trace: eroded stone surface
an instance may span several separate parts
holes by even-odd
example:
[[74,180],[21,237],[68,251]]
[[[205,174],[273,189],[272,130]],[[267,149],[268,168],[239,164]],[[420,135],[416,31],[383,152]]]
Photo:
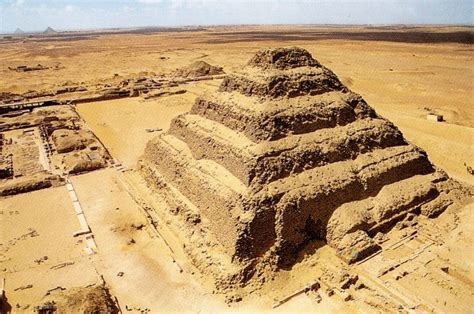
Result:
[[[335,248],[339,248],[343,259],[351,263],[374,252],[378,247],[371,239],[375,234],[386,232],[399,221],[412,214],[437,215],[447,207],[450,198],[445,191],[450,179],[431,164],[423,151],[405,141],[399,130],[388,121],[377,115],[363,99],[346,88],[333,73],[318,62],[303,48],[265,49],[257,53],[242,71],[227,76],[217,92],[198,98],[190,113],[174,119],[168,132],[151,141],[147,146],[141,169],[150,186],[166,195],[170,203],[179,205],[184,231],[193,240],[186,250],[194,264],[204,272],[213,274],[222,287],[241,285],[251,278],[257,265],[263,264],[276,269],[294,264],[297,255],[315,240],[323,240]],[[356,254],[349,250],[356,247]]]
[[283,70],[300,67],[322,67],[311,55],[307,50],[301,48],[295,47],[291,48],[283,48],[267,49],[263,49],[259,51],[252,57],[248,63],[249,65],[259,67],[264,69],[268,69],[272,68],[276,69]]

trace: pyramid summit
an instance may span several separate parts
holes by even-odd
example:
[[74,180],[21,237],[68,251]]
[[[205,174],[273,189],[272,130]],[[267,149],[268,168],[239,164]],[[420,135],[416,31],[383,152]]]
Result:
[[213,275],[222,287],[241,285],[249,280],[258,265],[269,265],[273,270],[296,263],[296,256],[315,240],[322,240],[338,250],[342,258],[351,263],[379,249],[372,239],[379,232],[384,233],[408,215],[436,216],[444,210],[451,180],[430,163],[425,152],[405,140],[402,134],[392,123],[381,117],[359,96],[343,85],[334,73],[315,60],[308,51],[300,48],[262,49],[239,71],[226,77],[217,91],[197,98],[190,112],[173,119],[169,131],[148,142],[140,168],[150,187],[166,197],[172,215],[178,217],[175,229],[189,241],[185,251],[198,269]]
[[296,47],[291,48],[283,48],[267,49],[263,49],[256,53],[254,57],[252,57],[248,63],[249,65],[265,69],[278,69],[283,70],[300,67],[306,66],[311,67],[315,66],[320,68],[321,66],[311,55],[307,50]]
[[291,98],[306,95],[314,95],[323,94],[330,91],[345,91],[346,89],[333,72],[321,65],[306,50],[299,48],[280,48],[276,49],[265,49],[257,53],[242,70],[229,75],[225,78],[219,90],[223,92],[237,92],[246,96],[269,97],[276,98],[284,96]]
[[17,34],[24,34],[24,31],[22,29],[18,28],[17,28],[14,33]]

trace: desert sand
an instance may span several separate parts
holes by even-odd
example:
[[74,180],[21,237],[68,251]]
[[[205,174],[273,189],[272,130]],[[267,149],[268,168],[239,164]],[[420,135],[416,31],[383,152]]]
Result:
[[[136,30],[53,34],[0,40],[0,91],[4,100],[40,93],[34,100],[55,99],[67,103],[10,116],[1,115],[0,125],[5,154],[12,152],[13,175],[0,180],[0,186],[12,196],[0,196],[0,279],[5,278],[5,312],[31,312],[35,306],[53,306],[64,312],[92,309],[128,312],[329,312],[468,312],[474,304],[472,262],[472,207],[474,135],[472,29],[467,27],[392,27],[243,26],[187,29],[170,31]],[[282,245],[269,250],[229,244],[236,239],[231,224],[252,221],[247,212],[233,212],[229,219],[203,214],[214,205],[216,212],[251,195],[266,195],[297,186],[315,174],[324,183],[347,179],[346,169],[363,169],[388,158],[400,163],[400,173],[390,170],[385,188],[375,187],[379,194],[368,193],[367,197],[350,197],[335,212],[330,234],[302,241],[301,234],[290,239],[284,226],[277,242],[293,241],[292,246],[304,245],[304,250],[289,251]],[[329,129],[300,131],[262,128],[274,108],[306,108],[305,96],[319,105],[328,99],[341,105],[329,105],[328,114],[338,112],[348,100],[339,94],[341,86],[303,95],[275,94],[276,100],[262,110],[252,101],[258,87],[249,92],[242,78],[265,83],[266,69],[256,71],[246,65],[261,48],[294,46],[304,48],[321,64],[332,71],[343,87],[359,95],[373,110],[330,126],[341,131],[340,139]],[[398,202],[395,196],[414,206],[379,234],[368,232],[379,248],[357,247],[365,254],[349,264],[343,247],[356,248],[359,244],[344,239],[344,219],[360,219],[354,212]],[[232,111],[241,106],[259,112],[261,120],[248,120],[248,126],[229,123]],[[210,113],[205,100],[222,104],[221,93],[234,93],[224,112]],[[299,158],[312,149],[322,149],[330,165]],[[216,178],[233,192],[203,183],[193,167]],[[164,153],[163,143],[173,144],[179,158],[189,153],[189,163],[175,162],[171,153]],[[257,269],[252,278],[242,280],[240,269],[250,262]],[[277,160],[266,161],[264,156],[286,151],[290,164]],[[350,153],[342,153],[347,133],[357,144]],[[268,228],[264,225],[249,237],[257,243]],[[151,181],[147,166],[157,162],[158,177]],[[443,123],[426,120],[427,113],[443,115]],[[363,158],[357,158],[375,147],[384,151]],[[440,196],[433,198],[427,182],[433,182]],[[283,263],[259,257],[264,254],[282,257]],[[360,193],[340,187],[339,197]],[[230,282],[220,278],[233,271],[238,274]],[[52,134],[41,135],[44,123],[48,123]],[[325,186],[312,185],[304,197]],[[263,88],[261,96],[268,100],[273,97]],[[14,70],[25,65],[36,69],[30,71]],[[186,192],[186,184],[197,185],[191,192]],[[186,196],[177,203],[170,195]],[[316,139],[328,145],[311,146]],[[62,131],[74,119],[68,132]],[[50,142],[52,151],[42,145]]]

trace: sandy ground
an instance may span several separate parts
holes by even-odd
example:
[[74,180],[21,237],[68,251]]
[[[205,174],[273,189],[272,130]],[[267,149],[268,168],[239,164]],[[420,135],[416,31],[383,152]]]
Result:
[[437,166],[446,171],[452,177],[460,181],[470,184],[474,184],[474,176],[468,173],[465,165],[472,166],[473,163],[472,158],[474,151],[474,128],[446,123],[439,123],[426,120],[424,116],[417,115],[398,109],[385,109],[378,109],[379,113],[397,125],[402,131],[407,140],[424,149],[428,154],[429,159]]
[[[1,200],[0,218],[2,239],[0,268],[5,278],[6,297],[15,312],[31,312],[34,305],[38,305],[48,290],[58,287],[68,288],[86,285],[97,282],[98,277],[94,267],[90,264],[88,255],[84,251],[85,245],[82,238],[73,238],[72,233],[79,230],[80,226],[75,213],[66,188],[63,186],[29,193]],[[63,263],[72,263],[62,268],[56,269],[50,268]],[[22,289],[30,285],[30,288]]]
[[77,106],[77,111],[93,131],[103,142],[113,156],[126,167],[134,167],[140,157],[143,153],[146,143],[151,139],[156,136],[156,133],[149,133],[145,130],[149,128],[153,129],[160,128],[163,130],[167,130],[173,117],[179,114],[189,111],[199,91],[215,88],[219,81],[209,81],[205,82],[199,82],[186,87],[188,92],[183,94],[148,100],[144,100],[141,98],[130,98],[108,101],[96,102],[81,104]]
[[[396,124],[407,139],[427,151],[430,159],[451,176],[467,183],[474,184],[474,177],[467,172],[464,162],[473,167],[472,157],[474,150],[473,72],[474,66],[472,46],[454,42],[407,43],[403,42],[316,38],[302,36],[264,36],[259,39],[236,33],[239,29],[230,28],[211,32],[103,35],[84,40],[62,41],[31,41],[0,44],[0,91],[23,92],[33,89],[46,89],[68,82],[91,82],[111,78],[114,74],[127,75],[145,72],[166,73],[200,59],[221,67],[227,72],[239,69],[260,47],[297,45],[307,49],[322,63],[331,69],[354,91],[361,94],[376,111]],[[226,307],[222,296],[214,296],[198,276],[180,272],[170,258],[167,247],[147,228],[137,230],[131,226],[146,222],[123,182],[127,176],[134,177],[133,171],[124,174],[112,168],[74,177],[72,181],[96,241],[99,253],[91,256],[84,252],[84,239],[71,237],[80,228],[65,186],[20,195],[0,200],[0,269],[6,279],[6,294],[14,312],[32,312],[28,305],[38,304],[47,290],[60,286],[64,287],[83,286],[97,281],[96,269],[101,273],[122,307],[148,308],[155,312],[253,312],[270,311],[273,301],[311,281],[315,276],[303,265],[291,274],[282,272],[273,285],[267,285],[261,293],[231,308]],[[146,144],[157,133],[146,133],[145,128],[167,128],[175,115],[188,111],[197,95],[218,86],[219,81],[206,81],[184,86],[188,93],[144,101],[134,98],[83,104],[77,107],[78,112],[114,158],[133,169],[140,157]],[[474,280],[472,270],[472,256],[467,256],[466,246],[472,245],[472,205],[459,212],[459,225],[445,235],[450,239],[437,253],[468,279],[466,286],[456,283],[456,289],[470,289]],[[302,294],[279,308],[279,312],[371,312],[358,301],[343,303],[340,299],[324,297],[320,304]],[[49,65],[60,64],[60,69],[22,73],[12,72],[6,67],[38,63]],[[446,122],[438,123],[426,121],[427,108],[445,116]],[[417,282],[407,281],[403,285],[423,289],[428,282],[421,280]],[[323,249],[316,258],[332,260],[330,249]],[[244,28],[245,32],[270,32],[268,28]],[[473,297],[463,293],[464,305],[470,306]],[[75,263],[56,270],[50,267],[65,262]],[[45,256],[49,258],[39,264],[33,261]],[[457,300],[447,293],[448,304]],[[288,28],[284,32],[300,31],[300,28]],[[39,236],[28,236],[32,228]],[[31,284],[31,288],[15,290]],[[411,278],[421,279],[422,273]]]

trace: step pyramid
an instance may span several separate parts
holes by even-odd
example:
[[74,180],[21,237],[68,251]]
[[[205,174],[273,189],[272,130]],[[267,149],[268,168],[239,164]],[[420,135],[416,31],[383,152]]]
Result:
[[[218,91],[198,98],[189,113],[178,116],[172,122],[169,130],[148,143],[140,168],[151,187],[167,187],[197,215],[199,228],[216,240],[212,245],[200,240],[193,231],[189,246],[198,246],[200,250],[191,257],[195,262],[207,250],[219,249],[211,261],[200,265],[205,268],[216,263],[220,265],[215,273],[222,273],[223,265],[245,270],[237,280],[246,280],[249,271],[262,259],[270,259],[278,268],[293,264],[299,252],[316,239],[324,239],[330,246],[338,247],[348,234],[362,234],[369,238],[386,231],[409,213],[431,215],[439,214],[445,207],[443,185],[449,178],[430,163],[425,152],[406,141],[401,133],[392,123],[381,117],[358,95],[352,92],[342,84],[336,75],[313,58],[308,51],[300,48],[261,49],[241,70],[225,77]],[[222,259],[215,263],[217,254]]]

